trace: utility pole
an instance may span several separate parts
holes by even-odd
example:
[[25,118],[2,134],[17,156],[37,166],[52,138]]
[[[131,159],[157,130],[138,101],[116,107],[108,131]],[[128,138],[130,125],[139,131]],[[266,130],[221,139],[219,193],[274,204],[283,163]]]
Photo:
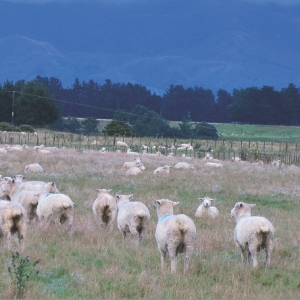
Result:
[[15,91],[13,91],[13,98],[12,111],[12,125],[14,125],[14,103]]

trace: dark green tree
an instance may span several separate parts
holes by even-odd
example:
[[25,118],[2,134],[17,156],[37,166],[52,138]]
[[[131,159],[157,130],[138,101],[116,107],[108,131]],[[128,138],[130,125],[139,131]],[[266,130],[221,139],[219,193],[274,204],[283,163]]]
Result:
[[107,124],[102,131],[105,135],[114,136],[114,135],[119,136],[130,136],[131,134],[131,128],[129,124],[125,122],[116,120],[113,120]]
[[214,126],[205,122],[200,122],[202,123],[197,123],[193,132],[194,138],[201,139],[213,140],[217,140],[218,139],[218,135],[217,130]]
[[187,115],[187,116],[183,118],[182,122],[180,123],[179,124],[179,130],[178,132],[179,136],[177,137],[186,138],[191,138],[193,135],[193,126],[191,122],[191,116],[189,111]]
[[15,111],[15,120],[16,124],[42,125],[50,124],[59,118],[60,114],[59,110],[51,96],[49,92],[45,87],[45,86],[34,81],[26,83],[21,91],[18,95],[16,100]]
[[83,130],[84,134],[94,134],[99,133],[98,129],[99,121],[95,118],[89,117],[85,119],[84,119],[81,123]]

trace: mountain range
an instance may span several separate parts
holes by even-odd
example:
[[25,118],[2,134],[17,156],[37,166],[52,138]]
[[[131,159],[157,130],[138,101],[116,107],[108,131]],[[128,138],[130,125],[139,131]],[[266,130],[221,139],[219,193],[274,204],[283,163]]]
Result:
[[64,87],[72,86],[76,77],[81,81],[93,80],[101,84],[108,78],[115,83],[131,82],[143,85],[158,94],[163,94],[171,84],[192,87],[197,86],[210,89],[215,93],[221,88],[231,93],[234,88],[260,87],[264,85],[270,85],[277,89],[286,88],[290,82],[300,87],[300,5],[286,6],[269,3],[260,4],[239,0],[186,0],[100,1],[56,1],[39,4],[16,3],[0,0],[0,83],[9,80],[32,80],[38,75],[60,79]]

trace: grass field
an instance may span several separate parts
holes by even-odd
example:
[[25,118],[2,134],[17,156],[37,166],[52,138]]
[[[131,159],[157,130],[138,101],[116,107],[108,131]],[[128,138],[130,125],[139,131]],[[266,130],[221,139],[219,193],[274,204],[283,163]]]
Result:
[[[228,162],[224,162],[224,168],[211,170],[204,167],[204,161],[197,159],[188,160],[195,165],[196,170],[181,170],[171,169],[169,176],[157,177],[152,174],[156,167],[168,164],[173,166],[180,158],[142,156],[142,161],[146,169],[140,177],[126,177],[120,167],[131,158],[125,153],[112,152],[101,154],[97,151],[87,150],[80,152],[70,149],[61,149],[55,154],[43,156],[29,149],[20,153],[0,154],[0,174],[5,177],[23,173],[25,165],[35,162],[41,163],[45,171],[42,175],[26,174],[26,180],[39,180],[55,182],[62,193],[69,195],[75,204],[74,226],[70,235],[65,229],[58,226],[47,230],[39,224],[34,223],[28,226],[24,255],[30,255],[32,260],[40,259],[38,275],[32,280],[25,295],[26,299],[211,299],[300,299],[299,221],[300,203],[299,168],[286,166],[280,170],[271,165],[258,166]],[[179,255],[177,275],[170,275],[170,263],[167,256],[167,268],[163,273],[160,269],[160,258],[154,236],[157,220],[156,212],[152,204],[154,200],[165,198],[181,202],[174,209],[176,213],[185,213],[194,220],[197,230],[196,244],[191,261],[191,267],[187,275],[183,276],[183,256]],[[112,189],[112,194],[133,194],[133,198],[146,204],[150,210],[151,218],[146,236],[141,246],[137,247],[130,238],[124,243],[116,225],[112,233],[101,232],[94,219],[92,212],[92,205],[97,196],[97,188]],[[263,267],[264,253],[259,253],[259,267],[254,269],[242,264],[240,254],[233,241],[234,222],[230,217],[230,210],[238,200],[257,204],[252,214],[266,216],[275,226],[275,245],[269,269]],[[5,248],[0,251],[0,299],[13,298],[12,286],[7,268],[11,254]],[[216,206],[220,212],[220,217],[214,221],[196,219],[194,215],[199,204],[198,197],[209,196],[216,199]]]

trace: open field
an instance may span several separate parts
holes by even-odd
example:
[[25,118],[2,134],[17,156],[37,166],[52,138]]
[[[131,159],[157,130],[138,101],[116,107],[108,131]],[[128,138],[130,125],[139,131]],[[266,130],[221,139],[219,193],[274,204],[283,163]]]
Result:
[[[54,227],[47,230],[35,223],[28,226],[24,255],[29,255],[34,260],[40,258],[40,272],[31,284],[25,296],[28,299],[60,299],[65,298],[88,299],[274,299],[300,299],[299,217],[300,209],[300,186],[299,182],[300,168],[288,166],[279,169],[271,165],[263,165],[259,166],[245,163],[224,162],[224,169],[208,169],[204,167],[204,161],[194,158],[187,160],[195,165],[195,170],[181,170],[171,169],[169,176],[154,176],[153,172],[156,167],[168,164],[172,166],[181,159],[163,156],[140,156],[146,169],[140,177],[126,177],[121,167],[124,162],[133,159],[128,154],[115,152],[101,153],[91,150],[76,151],[72,149],[59,149],[56,153],[45,156],[35,153],[31,147],[23,152],[0,154],[0,175],[7,176],[24,173],[24,168],[27,164],[37,162],[43,166],[45,172],[39,175],[25,174],[27,180],[39,180],[55,182],[62,193],[69,195],[75,204],[74,226],[70,235],[64,228]],[[167,256],[167,268],[163,273],[160,269],[160,258],[154,236],[157,219],[156,212],[152,205],[154,200],[168,198],[181,203],[174,208],[175,213],[185,213],[194,220],[197,230],[196,244],[191,261],[191,268],[187,275],[183,275],[183,255],[179,256],[177,275],[170,275],[170,263]],[[92,205],[97,196],[97,188],[112,189],[112,194],[133,194],[133,198],[146,204],[151,212],[150,224],[145,238],[141,246],[136,247],[130,238],[123,244],[122,236],[116,226],[111,234],[101,232],[95,221],[92,212]],[[275,227],[275,245],[269,269],[263,267],[264,253],[259,253],[259,267],[253,270],[247,265],[242,265],[239,250],[234,246],[233,237],[234,222],[230,217],[230,210],[237,201],[241,201],[258,204],[253,210],[253,214],[267,217]],[[196,219],[194,215],[199,204],[197,198],[205,196],[214,197],[221,216],[215,221]],[[0,253],[0,299],[12,298],[12,289],[7,269],[10,253],[3,248]]]

